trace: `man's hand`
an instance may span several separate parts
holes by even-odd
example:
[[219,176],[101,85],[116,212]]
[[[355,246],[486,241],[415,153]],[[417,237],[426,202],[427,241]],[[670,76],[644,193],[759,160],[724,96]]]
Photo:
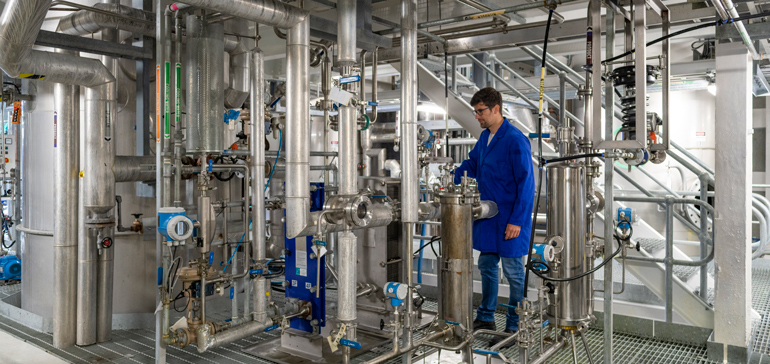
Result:
[[506,228],[505,235],[505,239],[503,240],[507,240],[518,237],[520,233],[521,227],[516,225],[508,224]]

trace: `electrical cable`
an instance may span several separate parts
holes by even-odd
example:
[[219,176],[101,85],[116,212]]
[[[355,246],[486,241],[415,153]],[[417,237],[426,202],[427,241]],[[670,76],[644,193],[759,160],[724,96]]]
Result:
[[280,156],[280,152],[282,145],[282,133],[281,129],[278,129],[279,133],[279,142],[276,159],[271,169],[266,186],[265,185],[264,191],[266,192],[270,183],[277,164]]
[[[213,175],[220,181],[226,182],[231,180],[231,179],[235,177],[236,173],[231,171],[228,177],[222,177],[222,174],[227,172],[214,172]],[[214,163],[218,165],[218,162],[224,162],[224,157],[220,155],[216,159],[215,157]],[[235,164],[235,160],[233,158],[229,158],[231,164]]]
[[544,117],[543,108],[544,82],[546,70],[547,49],[550,26],[554,9],[550,8],[549,11],[544,40],[543,52],[541,66],[541,77],[539,103],[539,115],[537,127],[538,141],[538,185],[536,195],[536,199],[531,230],[529,246],[527,253],[527,266],[525,270],[525,277],[523,287],[528,287],[529,272],[533,269],[531,261],[532,252],[534,244],[536,221],[540,199],[543,176],[543,168],[544,166],[542,154],[542,126]]
[[[719,19],[712,22],[708,22],[684,29],[659,38],[646,43],[646,47],[650,46],[673,37],[696,30],[713,26],[717,27],[739,21],[748,20],[770,16],[770,13],[763,13],[743,16],[726,20]],[[600,63],[604,64],[609,63],[635,53],[635,49],[633,49],[616,56],[605,60]]]
[[[241,237],[239,242],[232,254],[225,265],[223,269],[223,274],[232,261],[233,258],[236,254],[239,248],[245,237],[246,233],[247,232],[244,232]],[[223,237],[223,243],[227,245],[227,237]],[[249,223],[249,228],[251,231],[252,224],[252,220],[250,220]]]
[[[576,276],[565,278],[553,278],[542,275],[535,270],[532,270],[534,274],[543,279],[548,281],[561,282],[567,282],[579,279],[594,273],[605,265],[613,259],[622,251],[623,247],[622,243],[618,236],[614,236],[619,245],[618,249],[610,256],[601,263],[592,269]],[[537,263],[542,264],[542,261]],[[530,267],[531,265],[529,262],[528,264]]]
[[442,239],[438,236],[435,236],[431,238],[431,239],[428,243],[422,246],[417,250],[413,253],[413,257],[417,255],[425,248],[429,246],[430,246],[433,251],[435,256],[439,258],[439,256],[433,248],[433,243],[438,242]]

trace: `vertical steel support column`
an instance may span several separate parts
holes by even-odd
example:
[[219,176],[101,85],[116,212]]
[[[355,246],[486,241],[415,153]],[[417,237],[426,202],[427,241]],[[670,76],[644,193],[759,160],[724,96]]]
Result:
[[[413,260],[412,261],[413,223],[418,222],[419,184],[419,170],[417,162],[417,114],[416,109],[418,96],[417,63],[416,55],[417,49],[417,23],[416,19],[417,7],[416,0],[401,0],[401,32],[402,36],[401,63],[402,88],[401,93],[401,147],[402,189],[401,193],[402,207],[401,219],[403,223],[402,234],[403,280],[410,287],[405,305],[403,346],[410,347],[412,343],[413,309],[412,297],[413,276],[412,272]],[[406,352],[402,358],[402,363],[411,364],[411,352]]]
[[[708,246],[706,242],[708,239],[708,222],[710,214],[704,209],[702,209],[700,219],[700,233],[699,237],[700,245],[700,258],[705,259],[708,255]],[[702,265],[699,274],[700,288],[699,295],[704,302],[708,301],[708,265]],[[705,172],[698,176],[701,185],[700,194],[701,201],[708,201],[708,189],[710,178],[708,174]]]
[[[54,273],[54,286],[53,343],[56,348],[65,348],[76,344],[77,312],[78,225],[79,168],[80,126],[80,87],[56,83],[54,87],[54,120],[55,134],[54,145],[55,150],[54,181]],[[63,53],[69,52],[58,50]]]
[[[613,264],[607,264],[604,268],[604,295],[603,299],[604,325],[604,363],[613,363],[613,332],[614,328],[613,309]],[[614,249],[612,237],[614,233],[613,218],[614,214],[613,195],[613,159],[605,159],[604,168],[605,201],[604,216],[604,231],[605,241],[604,248],[605,254],[610,254]],[[612,136],[614,128],[614,92],[612,82],[607,82],[605,86],[604,100],[605,108],[605,125],[604,132],[605,136]],[[614,56],[615,36],[615,12],[609,7],[606,13],[606,23],[607,27],[605,52],[607,58]],[[613,67],[609,64],[605,71],[610,72]],[[594,64],[599,63],[595,59]]]
[[[263,53],[259,48],[255,48],[251,55],[251,73],[250,95],[251,131],[250,148],[252,155],[251,178],[252,182],[251,212],[252,228],[252,245],[253,259],[260,264],[266,260],[265,225],[265,209],[264,205],[265,195],[265,176],[264,167],[265,163],[264,120],[264,60]],[[252,281],[254,306],[253,319],[258,322],[264,322],[267,318],[266,310],[267,306],[269,289],[267,280],[261,275]]]
[[714,342],[746,348],[749,341],[751,325],[751,250],[748,242],[751,237],[751,209],[752,139],[750,133],[752,126],[751,100],[752,78],[752,64],[750,54],[742,43],[718,43],[717,48],[718,56],[716,60],[718,94],[716,100],[716,181],[714,230],[715,234],[715,263],[717,275],[716,284]]

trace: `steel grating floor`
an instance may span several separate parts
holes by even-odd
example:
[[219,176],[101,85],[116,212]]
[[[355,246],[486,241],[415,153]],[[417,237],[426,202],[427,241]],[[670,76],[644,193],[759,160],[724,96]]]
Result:
[[[154,331],[147,329],[113,331],[113,341],[85,347],[73,347],[62,350],[52,347],[52,334],[39,332],[0,316],[0,329],[43,349],[54,355],[72,363],[114,363],[118,364],[139,363],[154,364]],[[706,347],[656,340],[617,333],[614,336],[615,362],[626,364],[718,364],[706,359]],[[241,340],[226,347],[199,354],[194,346],[183,349],[168,347],[167,362],[171,364],[184,363],[196,364],[203,363],[272,363],[240,352],[242,348],[268,339],[279,337],[277,330]],[[752,339],[752,351],[770,354],[770,260],[756,260],[753,270],[752,298],[753,306],[763,317],[754,324]],[[591,328],[586,336],[595,363],[603,363],[603,334],[602,330]],[[438,353],[434,351],[416,351],[414,364],[426,364],[451,363],[452,353]],[[354,363],[361,363],[393,349],[389,343],[355,358]],[[573,364],[571,350],[566,347],[547,362],[551,364]],[[0,298],[4,298],[19,291],[21,284],[0,286]],[[578,363],[588,363],[582,343],[576,337]],[[223,320],[230,316],[226,306],[217,311],[211,312],[212,319]],[[490,336],[480,336],[474,343],[474,348],[487,348]],[[497,312],[496,319],[498,329],[503,329],[505,321],[505,313]],[[518,349],[514,347],[503,351],[508,357],[517,358]],[[435,301],[426,301],[425,310],[436,310]],[[401,358],[395,358],[388,363],[399,363]],[[415,339],[422,335],[415,332]],[[484,356],[477,356],[477,362]]]

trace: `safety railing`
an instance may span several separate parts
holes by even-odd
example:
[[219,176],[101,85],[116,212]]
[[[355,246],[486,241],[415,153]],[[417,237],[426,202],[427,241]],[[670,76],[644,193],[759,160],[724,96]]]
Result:
[[[615,198],[616,201],[627,202],[658,203],[665,206],[666,219],[665,230],[665,256],[661,258],[628,256],[624,259],[635,261],[641,261],[655,263],[661,263],[665,265],[665,316],[666,322],[672,322],[673,316],[673,269],[674,265],[701,267],[702,270],[707,268],[707,264],[713,260],[714,256],[714,251],[713,244],[709,253],[698,260],[687,260],[675,259],[673,254],[674,250],[673,227],[674,215],[673,206],[676,204],[690,204],[699,206],[701,212],[706,211],[707,215],[713,216],[714,212],[714,208],[705,200],[692,199],[686,198],[677,198],[672,196],[658,197],[619,196]],[[704,239],[705,234],[700,236],[700,245],[703,251],[708,248],[708,240],[713,241],[713,228],[710,239]],[[701,298],[703,299],[708,289],[707,282],[702,281],[700,289],[701,293]],[[702,218],[701,221],[707,221]]]

